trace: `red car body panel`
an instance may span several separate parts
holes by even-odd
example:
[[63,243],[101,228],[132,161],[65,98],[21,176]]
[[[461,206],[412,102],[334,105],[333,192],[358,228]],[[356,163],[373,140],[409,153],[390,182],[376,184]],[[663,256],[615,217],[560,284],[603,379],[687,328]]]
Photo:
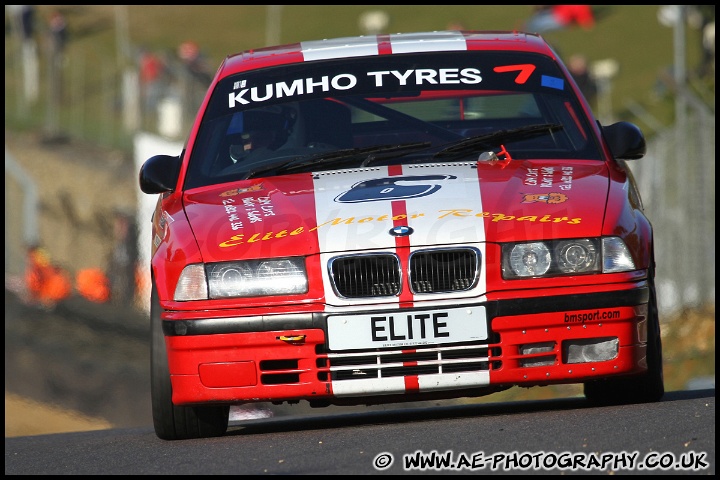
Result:
[[[334,404],[351,404],[374,403],[379,401],[368,396],[348,400],[333,397],[328,355],[316,353],[326,340],[322,329],[295,330],[232,334],[200,337],[168,337],[168,348],[173,374],[173,401],[179,404],[193,404],[199,402],[227,402],[311,400],[331,399]],[[503,338],[502,355],[489,355],[489,360],[501,363],[503,367],[490,371],[487,384],[499,387],[517,385],[530,386],[579,382],[589,377],[636,373],[645,370],[645,313],[642,308],[625,307],[609,310],[572,313],[597,317],[604,315],[618,317],[609,320],[569,323],[562,314],[555,313],[524,316],[520,325],[514,317],[499,317],[493,320],[493,327]],[[519,364],[534,357],[518,354],[518,347],[527,343],[529,337],[534,342],[550,341],[556,344],[549,355],[559,359],[561,355],[559,346],[564,339],[595,338],[617,336],[620,340],[619,354],[613,360],[596,364],[577,364],[569,366],[558,361],[553,366],[524,368]],[[419,387],[418,376],[406,375],[401,388],[384,395],[402,395],[411,399],[413,394],[428,393]],[[463,385],[458,377],[455,390],[467,390],[466,395],[473,395],[472,388],[483,386],[479,380]],[[285,341],[282,337],[303,339],[299,342]],[[447,396],[457,397],[459,392],[451,390]],[[433,398],[444,398],[439,389]],[[547,358],[548,353],[534,355]],[[241,361],[236,352],[242,350]],[[414,352],[406,349],[406,356]]]
[[[581,382],[610,375],[635,374],[646,370],[648,271],[652,262],[652,231],[629,175],[615,161],[606,143],[599,144],[601,160],[540,158],[518,160],[443,162],[419,165],[402,164],[262,176],[184,190],[191,154],[198,145],[204,119],[200,113],[188,138],[174,191],[161,194],[153,219],[153,281],[162,307],[173,400],[176,405],[224,404],[305,400],[343,404],[464,396],[509,387]],[[385,35],[305,43],[254,50],[226,58],[210,86],[200,112],[209,108],[215,87],[226,77],[271,67],[340,58],[354,59],[426,51],[520,51],[560,60],[541,38],[515,32]],[[482,268],[475,287],[457,292],[428,294],[414,291],[405,279],[398,296],[353,300],[337,293],[329,279],[328,262],[340,254],[378,252],[396,254],[403,270],[408,269],[412,252],[434,246],[471,245],[480,252]],[[304,256],[308,282],[306,294],[180,301],[173,299],[183,269],[189,264]],[[520,279],[502,278],[502,243],[618,236],[624,240],[636,267],[633,271]],[[394,372],[389,377],[333,368],[351,363],[353,346],[332,349],[329,318],[354,314],[376,315],[373,333],[377,338],[407,338],[408,344],[365,351],[363,360]],[[430,331],[441,334],[442,319],[422,317],[422,313],[465,308],[466,314],[487,316],[487,332],[483,343],[433,344]],[[589,339],[617,339],[617,356],[601,362],[567,363],[567,344]],[[352,193],[375,183],[424,193],[385,201],[355,201]],[[575,115],[589,117],[587,134],[601,140],[603,133],[565,66],[558,64],[579,102]],[[387,234],[394,227],[408,225],[414,230],[410,237]],[[464,371],[448,358],[483,366],[477,371]],[[537,345],[540,351],[523,352],[528,345]],[[348,372],[346,378],[334,378],[338,371]]]

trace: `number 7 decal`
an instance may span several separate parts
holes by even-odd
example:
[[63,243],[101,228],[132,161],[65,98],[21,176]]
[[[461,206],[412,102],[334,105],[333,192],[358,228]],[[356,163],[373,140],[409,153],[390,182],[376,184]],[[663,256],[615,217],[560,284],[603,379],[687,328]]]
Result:
[[519,64],[517,65],[513,65],[494,67],[493,70],[497,73],[501,73],[517,71],[519,72],[515,80],[515,83],[520,84],[524,84],[536,68],[535,65],[529,64]]

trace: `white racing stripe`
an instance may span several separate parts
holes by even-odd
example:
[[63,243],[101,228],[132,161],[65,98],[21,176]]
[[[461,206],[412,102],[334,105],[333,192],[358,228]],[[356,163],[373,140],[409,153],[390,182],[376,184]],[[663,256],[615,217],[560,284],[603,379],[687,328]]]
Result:
[[[304,61],[325,60],[330,59],[379,55],[378,36],[370,35],[368,36],[352,37],[300,42]],[[458,51],[467,50],[467,43],[465,37],[458,32],[446,31],[438,32],[412,33],[393,34],[389,36],[392,53],[408,53],[438,51]]]
[[453,389],[484,386],[490,385],[490,376],[488,371],[481,372],[466,372],[450,374],[442,374],[420,375],[418,377],[419,390],[422,392],[427,391]]
[[395,238],[388,233],[393,226],[392,201],[404,201],[407,219],[395,218],[415,230],[409,238],[410,246],[425,246],[467,243],[481,243],[485,241],[484,220],[478,216],[482,211],[481,193],[476,169],[468,162],[403,167],[403,175],[390,175],[387,167],[316,173],[314,183],[320,252],[335,252],[395,248]]
[[321,60],[339,58],[367,56],[378,55],[378,44],[375,36],[369,36],[365,37],[351,37],[325,40],[301,42],[301,51],[305,61]]
[[[396,394],[413,393],[406,391],[404,377],[392,377],[336,381],[332,382],[333,395],[338,397],[351,396]],[[490,385],[490,379],[489,372],[461,372],[463,373],[418,375],[419,392],[427,392],[463,388],[481,387]]]
[[385,378],[381,379],[377,378],[351,380],[335,381],[332,382],[333,395],[338,397],[345,396],[367,395],[376,394],[405,394],[405,383],[403,377],[394,377],[392,378]]
[[[454,163],[397,167],[383,167],[314,173],[314,185],[318,240],[321,253],[321,265],[325,266],[333,256],[348,251],[360,253],[370,250],[396,251],[397,239],[388,232],[395,225],[408,225],[414,232],[405,239],[411,250],[436,246],[446,246],[456,244],[470,244],[479,249],[485,258],[485,237],[484,220],[476,215],[482,212],[481,193],[476,169],[469,163]],[[489,371],[440,373],[403,377],[336,380],[332,382],[333,395],[341,397],[401,394],[488,386],[490,382]],[[327,268],[321,268],[327,303],[345,311],[366,310],[374,303],[385,308],[393,304],[400,305],[400,298],[363,299],[362,306],[354,299],[348,300],[337,297],[332,289]],[[462,296],[476,296],[485,291],[486,281],[483,267],[478,288],[452,296],[457,299]],[[423,295],[426,300],[444,300],[447,294]],[[397,211],[406,212],[407,218],[393,218],[393,203]],[[347,348],[353,343],[340,342],[341,348]],[[355,335],[348,328],[347,335]],[[343,333],[341,328],[335,335]]]
[[389,229],[393,227],[391,201],[363,201],[345,202],[335,201],[338,197],[348,192],[355,185],[356,198],[368,198],[376,193],[369,188],[358,188],[359,185],[370,180],[389,177],[387,166],[378,168],[350,170],[335,172],[318,172],[314,181],[316,216],[318,227],[317,233],[320,251],[341,253],[347,251],[354,251],[372,249],[395,249],[395,238],[388,234]]
[[[402,175],[391,175],[389,167],[383,167],[314,173],[314,185],[318,237],[322,266],[334,256],[347,252],[362,253],[368,251],[396,251],[396,238],[389,233],[394,226],[392,204],[402,202],[407,213],[407,219],[396,217],[394,222],[410,226],[414,232],[407,238],[411,250],[436,246],[471,245],[479,248],[483,259],[485,237],[484,220],[478,216],[482,211],[481,193],[476,170],[471,163],[452,162],[441,164],[402,167]],[[351,306],[357,302],[337,298],[330,285],[327,269],[322,268],[326,297],[330,305]],[[460,293],[456,296],[474,296],[485,291],[485,276],[483,268],[477,289]],[[387,303],[388,298],[380,299],[364,299],[363,304]],[[423,295],[424,300],[444,299],[447,295]],[[391,167],[394,174],[400,173],[400,167]]]
[[467,44],[464,36],[458,32],[446,31],[441,32],[414,33],[404,34],[394,34],[390,36],[393,53],[409,53],[431,51],[450,51],[467,50]]
[[477,176],[477,169],[472,167],[473,163],[447,163],[448,164],[406,166],[402,168],[405,176],[416,179],[399,185],[427,184],[438,188],[429,195],[406,199],[406,207],[408,215],[408,224],[415,231],[410,237],[411,246],[441,245],[463,243],[477,243],[485,241],[484,221],[474,215],[483,211],[479,183]]

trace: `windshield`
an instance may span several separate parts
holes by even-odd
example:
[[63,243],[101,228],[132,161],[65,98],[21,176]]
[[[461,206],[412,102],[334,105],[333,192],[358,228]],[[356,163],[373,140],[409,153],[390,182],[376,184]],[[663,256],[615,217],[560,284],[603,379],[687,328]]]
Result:
[[478,159],[503,151],[512,161],[539,158],[577,159],[601,159],[600,151],[580,105],[558,66],[548,57],[529,53],[464,51],[363,57],[326,61],[306,62],[246,72],[220,81],[212,95],[195,141],[185,182],[186,189],[258,176],[393,164]]

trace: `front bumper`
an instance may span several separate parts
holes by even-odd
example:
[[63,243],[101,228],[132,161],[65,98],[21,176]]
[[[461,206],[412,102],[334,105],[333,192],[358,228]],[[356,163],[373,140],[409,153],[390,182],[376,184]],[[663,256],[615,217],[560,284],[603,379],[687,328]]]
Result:
[[[576,383],[613,375],[630,375],[645,371],[648,289],[643,287],[629,290],[567,296],[488,301],[482,304],[486,308],[489,337],[487,341],[405,348],[374,349],[365,351],[333,352],[327,348],[327,313],[315,313],[268,316],[163,321],[175,404],[274,402],[306,400],[332,404],[371,403],[482,395],[514,385],[523,386]],[[601,361],[579,361],[571,352],[598,341],[617,346],[612,357]]]

